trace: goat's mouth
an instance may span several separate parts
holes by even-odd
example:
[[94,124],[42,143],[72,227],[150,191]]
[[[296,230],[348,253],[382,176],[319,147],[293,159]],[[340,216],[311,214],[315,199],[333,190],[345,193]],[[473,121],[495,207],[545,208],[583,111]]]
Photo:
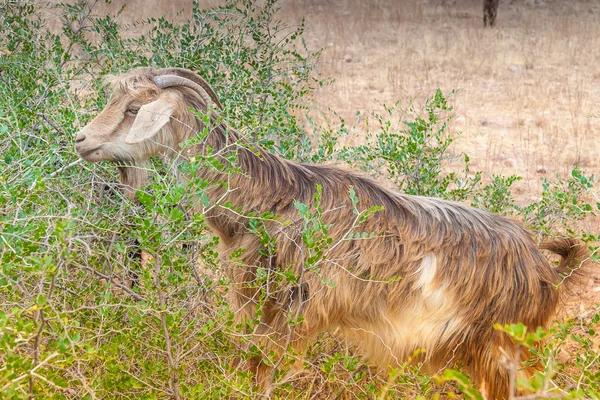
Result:
[[76,149],[80,157],[85,160],[89,162],[94,162],[101,161],[99,149],[103,146],[98,146],[98,147],[88,150],[86,150]]

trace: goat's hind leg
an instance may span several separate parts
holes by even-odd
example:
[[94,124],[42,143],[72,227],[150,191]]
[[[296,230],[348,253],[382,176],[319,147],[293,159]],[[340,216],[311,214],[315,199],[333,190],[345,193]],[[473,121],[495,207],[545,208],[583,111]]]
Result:
[[472,376],[478,384],[480,392],[484,395],[487,400],[498,400],[509,399],[510,393],[511,380],[522,374],[531,375],[533,369],[527,368],[523,371],[521,362],[528,358],[528,353],[526,348],[520,348],[508,338],[504,338],[497,341],[493,341],[489,346],[478,354],[473,354],[471,359],[474,360],[470,369]]
[[501,364],[499,360],[489,360],[481,360],[477,363],[475,363],[480,365],[472,367],[472,375],[478,385],[479,390],[485,399],[490,400],[507,400],[509,397],[509,386],[510,382],[509,371]]

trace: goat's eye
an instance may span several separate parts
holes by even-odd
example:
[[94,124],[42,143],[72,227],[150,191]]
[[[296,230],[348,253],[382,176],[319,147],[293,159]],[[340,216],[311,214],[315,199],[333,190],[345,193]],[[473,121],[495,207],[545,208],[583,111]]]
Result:
[[127,113],[132,115],[136,115],[138,113],[138,109],[136,108],[129,108],[128,110],[127,108]]

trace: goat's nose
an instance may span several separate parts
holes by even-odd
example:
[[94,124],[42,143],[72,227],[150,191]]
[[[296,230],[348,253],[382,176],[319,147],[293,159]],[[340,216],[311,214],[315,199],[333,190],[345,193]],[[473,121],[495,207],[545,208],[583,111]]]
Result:
[[80,133],[79,135],[78,133],[75,139],[75,142],[78,143],[80,143],[84,141],[86,137],[85,136],[85,135]]

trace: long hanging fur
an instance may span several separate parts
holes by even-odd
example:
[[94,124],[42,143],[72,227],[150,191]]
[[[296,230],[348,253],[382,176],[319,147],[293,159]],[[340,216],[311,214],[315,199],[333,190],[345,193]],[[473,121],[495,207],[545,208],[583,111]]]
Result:
[[[120,163],[122,184],[133,194],[146,178],[145,169],[135,167],[155,154],[190,157],[201,155],[209,147],[223,155],[235,150],[240,173],[228,176],[229,191],[219,185],[212,187],[209,196],[242,208],[238,211],[216,206],[206,215],[209,226],[220,239],[219,250],[232,282],[231,305],[239,320],[256,317],[256,305],[264,299],[260,323],[254,332],[257,344],[264,346],[266,352],[282,353],[288,344],[300,351],[321,332],[330,331],[353,345],[374,364],[384,369],[396,367],[421,347],[427,350],[419,359],[433,373],[442,368],[461,364],[484,389],[489,400],[508,398],[509,373],[505,365],[506,358],[526,358],[506,335],[494,329],[492,325],[522,322],[530,329],[548,325],[556,310],[562,288],[569,285],[588,256],[584,247],[573,239],[559,239],[547,243],[542,247],[561,256],[562,262],[555,268],[543,255],[529,232],[505,218],[453,202],[398,193],[362,176],[331,166],[293,163],[260,149],[254,151],[231,145],[244,139],[223,123],[216,124],[204,143],[180,152],[179,144],[204,128],[189,108],[207,110],[202,97],[185,87],[162,90],[154,84],[155,70],[142,68],[112,79],[113,95],[109,104],[77,137],[77,151],[90,161],[108,160]],[[134,117],[122,116],[129,103],[145,104],[165,94],[178,105],[171,121],[153,139],[127,146],[120,138],[127,133]],[[301,234],[302,223],[293,201],[312,205],[317,185],[323,187],[320,206],[324,211],[322,218],[332,242],[316,268],[306,269]],[[245,213],[261,214],[270,211],[280,219],[264,221],[264,228],[275,241],[274,252],[268,255],[255,234],[250,231]],[[358,211],[375,206],[384,207],[359,226],[352,225],[357,216],[348,192],[351,188],[356,192]],[[269,280],[262,286],[256,284],[259,268],[275,277],[289,269],[299,278],[293,282]],[[268,383],[271,372],[258,356],[250,364],[259,381]],[[216,171],[200,170],[201,177],[214,181],[227,178]],[[373,238],[349,239],[348,232],[373,232]],[[302,315],[304,321],[292,328],[289,317]],[[89,154],[100,144],[94,159]],[[233,258],[235,251],[241,248],[245,250]]]

